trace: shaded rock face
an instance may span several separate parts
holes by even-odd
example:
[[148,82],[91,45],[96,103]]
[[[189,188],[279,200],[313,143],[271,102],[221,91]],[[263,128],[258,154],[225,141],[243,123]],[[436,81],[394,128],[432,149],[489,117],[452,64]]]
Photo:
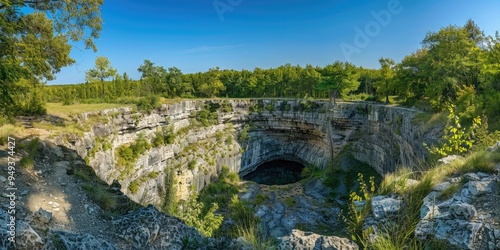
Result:
[[304,167],[302,164],[296,162],[279,160],[275,160],[270,162],[265,163],[258,167],[255,171],[243,176],[243,179],[246,180],[253,181],[260,184],[271,185],[283,185],[293,183],[299,181],[301,178],[301,172]]
[[[327,102],[314,102],[313,106],[307,108],[298,100],[260,100],[244,100],[182,101],[162,106],[149,114],[141,114],[129,108],[117,109],[81,114],[76,118],[81,124],[99,117],[90,130],[81,136],[59,136],[55,141],[75,150],[81,158],[86,158],[88,163],[100,178],[110,184],[114,181],[120,182],[122,191],[133,200],[142,204],[151,204],[158,206],[162,203],[168,174],[174,172],[178,199],[188,199],[191,185],[199,192],[221,171],[222,166],[228,166],[230,170],[244,176],[254,171],[262,164],[274,160],[288,160],[306,165],[310,164],[324,169],[338,153],[347,145],[354,158],[370,165],[380,174],[394,171],[397,165],[413,166],[424,154],[423,142],[432,136],[424,133],[419,126],[412,123],[412,118],[417,111],[408,109],[369,103],[339,103],[329,110]],[[117,150],[121,147],[133,144],[141,134],[151,142],[161,129],[170,129],[176,136],[174,141],[162,146],[153,147],[142,154],[129,167],[119,166]],[[231,108],[217,110],[218,120],[210,126],[192,125],[196,115],[206,104],[215,102]],[[129,188],[133,183],[135,188]]]
[[112,221],[112,227],[116,232],[117,236],[127,243],[122,246],[132,247],[132,249],[224,249],[244,249],[239,242],[222,238],[215,239],[213,238],[206,238],[198,232],[195,228],[187,226],[179,219],[163,214],[151,206],[134,211],[126,215],[117,218]]

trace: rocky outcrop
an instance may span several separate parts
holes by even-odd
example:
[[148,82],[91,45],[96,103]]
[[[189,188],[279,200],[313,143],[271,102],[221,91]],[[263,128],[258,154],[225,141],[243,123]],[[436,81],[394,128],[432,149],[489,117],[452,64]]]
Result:
[[122,240],[126,242],[126,246],[132,246],[132,249],[201,249],[242,249],[241,244],[239,241],[222,238],[217,239],[204,237],[194,228],[186,226],[182,221],[176,218],[168,216],[159,212],[155,207],[148,206],[113,220],[111,228],[116,231],[117,236]]
[[334,236],[324,236],[316,234],[309,232],[304,232],[295,228],[290,235],[282,238],[280,243],[277,248],[281,250],[298,249],[303,249],[326,250],[358,250],[359,248],[357,244],[347,239]]
[[[420,211],[421,220],[417,226],[415,233],[419,239],[427,239],[431,237],[440,240],[446,241],[452,245],[461,249],[496,249],[500,248],[500,225],[498,225],[498,213],[490,208],[499,204],[488,204],[498,202],[498,178],[494,175],[482,173],[470,173],[460,178],[455,178],[437,185],[431,193],[425,197],[423,206]],[[466,182],[451,198],[442,200],[441,193],[452,185],[460,185],[461,182]],[[487,205],[483,202],[488,199]]]

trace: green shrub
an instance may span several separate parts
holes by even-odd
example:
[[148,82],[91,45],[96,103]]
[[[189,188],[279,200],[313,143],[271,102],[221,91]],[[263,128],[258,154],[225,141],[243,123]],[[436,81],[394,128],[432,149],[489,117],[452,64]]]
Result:
[[303,168],[301,173],[301,177],[305,179],[312,178],[321,178],[323,175],[323,170],[320,169],[314,165],[310,165],[312,164],[308,165],[304,168]]
[[122,146],[118,148],[118,153],[120,157],[127,161],[135,161],[134,153],[132,149],[130,147],[126,146]]
[[270,112],[274,111],[274,107],[273,103],[270,103],[266,105],[265,109]]
[[266,194],[264,195],[260,193],[258,194],[257,194],[254,200],[254,204],[258,205],[262,205],[263,204],[268,200],[269,200],[269,196]]
[[228,135],[225,141],[225,142],[227,145],[231,145],[233,142],[233,136],[232,135]]
[[234,111],[233,110],[233,108],[231,104],[230,104],[227,100],[223,102],[221,106],[221,111],[227,113]]
[[201,110],[194,112],[193,113],[191,117],[195,118],[196,121],[200,122],[203,126],[207,127],[211,125],[215,125],[219,123],[217,110],[220,105],[218,107],[218,104],[214,103],[207,103],[209,104],[205,104]]
[[112,143],[108,141],[105,141],[102,145],[102,150],[104,151],[108,150],[112,148]]
[[238,186],[239,178],[238,173],[231,172],[227,166],[223,166],[216,180],[212,182],[201,191],[199,199],[207,206],[213,203],[217,203],[221,205],[221,209],[226,209],[230,201],[231,197],[239,192]]
[[130,183],[128,189],[133,193],[131,194],[136,194],[138,191],[140,187],[141,181],[138,179],[134,180],[134,181]]
[[243,142],[249,139],[249,131],[251,130],[251,126],[249,124],[245,124],[239,135],[239,138],[238,138],[240,142]]
[[136,103],[137,109],[140,111],[142,111],[147,113],[151,113],[152,110],[159,106],[159,102],[160,98],[158,96],[152,95],[151,96],[145,97],[140,98]]
[[282,101],[280,104],[279,109],[281,112],[290,111],[291,109],[291,105],[286,101]]
[[154,179],[158,177],[160,173],[158,172],[150,172],[148,175],[148,176],[150,179]]
[[177,181],[176,180],[174,171],[170,169],[170,170],[165,171],[164,184],[164,189],[160,189],[160,192],[162,197],[161,208],[162,212],[172,215],[178,214],[177,213],[178,208],[177,203],[176,194],[177,190],[176,189],[176,185]]
[[188,169],[190,170],[194,170],[196,167],[197,163],[196,159],[191,160],[188,164]]
[[192,226],[197,228],[200,233],[207,237],[212,237],[214,233],[218,230],[223,220],[223,216],[215,213],[218,208],[218,203],[212,203],[210,207],[204,212],[205,205],[203,203],[199,202],[196,193],[193,192],[190,196],[189,201],[185,204],[182,205],[183,209],[178,212],[177,216],[183,220],[187,225]]
[[29,170],[33,170],[34,168],[35,162],[34,158],[27,156],[25,156],[21,158],[20,163],[22,167]]
[[284,201],[284,202],[287,207],[294,207],[296,204],[295,199],[294,201],[293,197],[287,197]]
[[463,128],[459,123],[460,119],[455,113],[455,107],[449,107],[448,121],[446,125],[444,130],[444,134],[442,138],[442,143],[437,147],[429,148],[429,151],[434,155],[445,156],[455,154],[463,154],[467,152],[473,145],[474,140],[473,138],[474,132],[481,124],[481,118],[479,117],[474,118],[472,126],[467,129]]
[[223,131],[220,131],[220,130],[216,132],[216,137],[217,141],[222,141],[224,135]]
[[[369,213],[370,209],[371,199],[374,193],[375,189],[374,177],[370,177],[368,185],[364,180],[363,174],[359,173],[358,175],[359,189],[359,194],[356,192],[351,192],[350,195],[349,204],[347,213],[348,215],[346,219],[347,228],[351,236],[351,239],[364,246],[366,245],[365,241],[366,237],[369,232],[363,230],[363,224],[364,220]],[[361,208],[356,207],[355,203],[360,201],[364,201],[365,205]]]

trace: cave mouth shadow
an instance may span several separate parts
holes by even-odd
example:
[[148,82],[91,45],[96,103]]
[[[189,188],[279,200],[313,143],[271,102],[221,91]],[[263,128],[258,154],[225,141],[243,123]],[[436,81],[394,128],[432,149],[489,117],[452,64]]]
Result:
[[302,179],[301,173],[304,168],[303,164],[294,161],[284,160],[273,160],[264,163],[258,166],[255,171],[251,172],[247,174],[242,177],[243,180],[251,181],[255,182],[259,184],[272,185],[283,185],[295,183]]

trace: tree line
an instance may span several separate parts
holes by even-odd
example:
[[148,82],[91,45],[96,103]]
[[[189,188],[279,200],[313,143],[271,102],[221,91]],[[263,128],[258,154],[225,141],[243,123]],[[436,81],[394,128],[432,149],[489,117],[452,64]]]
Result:
[[[337,61],[323,67],[308,65],[303,66],[287,64],[274,68],[267,69],[239,70],[212,68],[205,72],[185,74],[177,67],[166,68],[147,59],[136,69],[142,74],[139,80],[130,79],[126,73],[118,73],[107,57],[97,57],[94,68],[86,70],[86,83],[61,86],[46,86],[43,82],[54,79],[61,68],[74,63],[69,54],[71,48],[69,41],[81,41],[89,48],[96,50],[93,39],[99,37],[102,22],[99,9],[103,0],[59,1],[34,0],[30,1],[1,1],[0,6],[0,96],[0,122],[4,121],[7,116],[44,114],[44,102],[61,102],[65,104],[99,102],[138,103],[153,105],[160,98],[201,98],[224,97],[237,98],[250,97],[335,98],[355,95],[357,99],[379,100],[387,103],[392,101],[388,96],[397,96],[399,103],[435,111],[447,110],[450,105],[455,105],[457,114],[469,121],[480,115],[488,117],[495,128],[500,128],[497,117],[500,112],[500,35],[488,36],[471,20],[460,26],[451,25],[429,33],[422,39],[422,47],[397,63],[392,58],[379,58],[379,69],[367,69],[348,62]],[[34,12],[25,12],[22,8],[32,8]]]
[[283,97],[302,98],[306,96],[316,98],[346,97],[352,94],[361,99],[389,102],[389,96],[398,96],[398,102],[410,106],[414,106],[433,111],[442,111],[453,105],[460,116],[469,121],[479,115],[488,116],[496,128],[500,128],[497,117],[500,112],[500,36],[498,32],[493,36],[487,36],[472,20],[468,20],[464,26],[450,26],[428,33],[422,41],[422,48],[406,56],[399,64],[389,58],[379,58],[380,69],[368,69],[346,62],[337,61],[323,67],[308,65],[304,66],[287,64],[274,68],[267,69],[239,70],[212,68],[205,72],[185,74],[175,67],[165,68],[147,59],[137,68],[141,75],[141,80],[131,80],[126,73],[119,75],[111,66],[111,62],[104,57],[97,58],[95,67],[87,72],[87,82],[82,84],[62,86],[48,86],[43,88],[43,101],[72,103],[90,101],[122,102],[131,100],[130,98],[155,96],[167,98],[200,98],[223,97],[237,98],[252,97]]

